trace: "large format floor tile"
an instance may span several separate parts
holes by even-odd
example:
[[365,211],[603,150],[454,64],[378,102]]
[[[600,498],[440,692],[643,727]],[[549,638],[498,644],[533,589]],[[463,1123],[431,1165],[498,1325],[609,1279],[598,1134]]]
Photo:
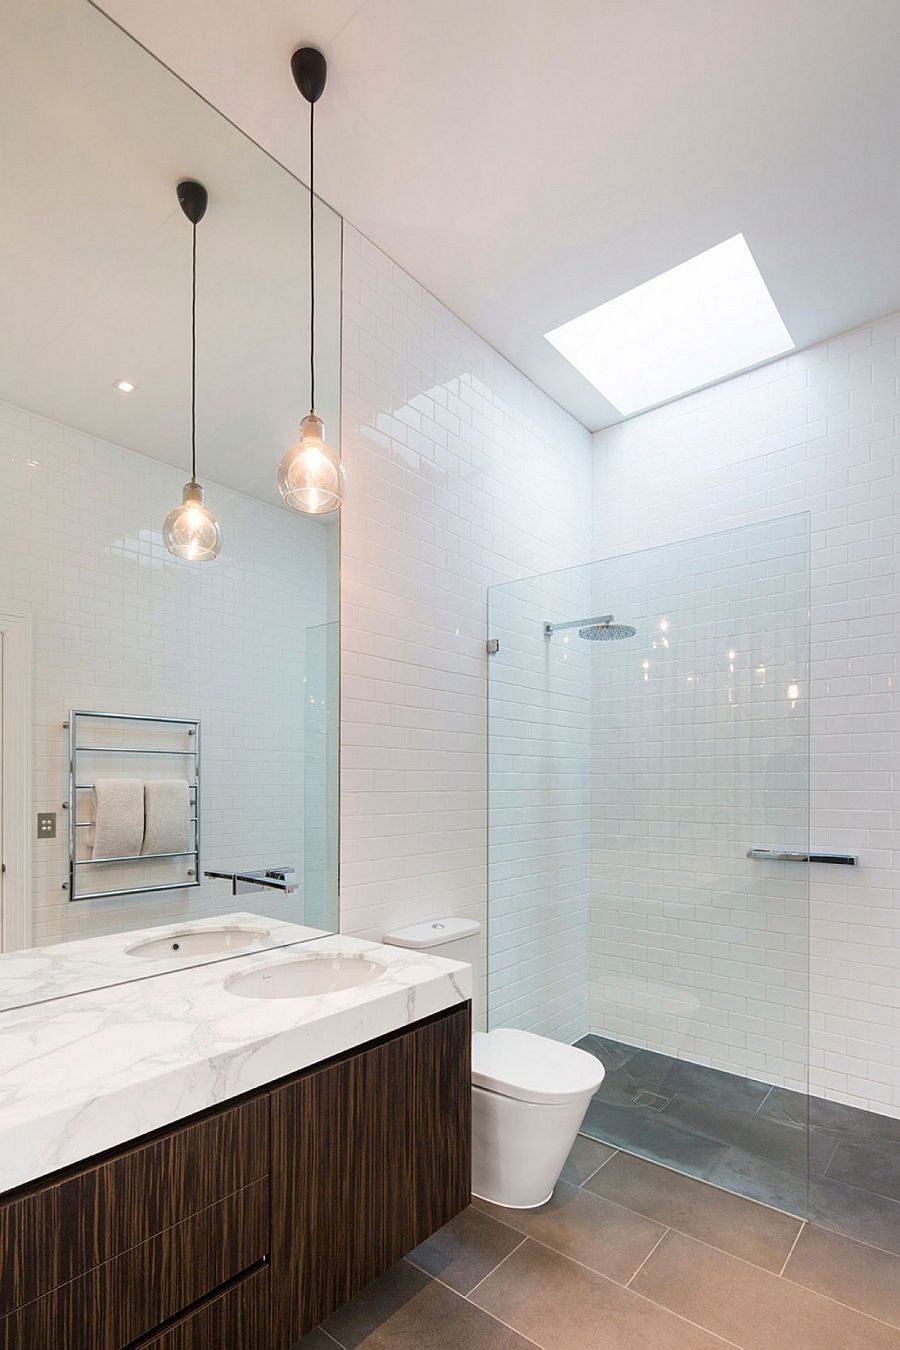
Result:
[[587,1183],[587,1189],[669,1226],[702,1239],[768,1270],[780,1271],[800,1228],[799,1220],[713,1186],[658,1167],[642,1159],[620,1152]]
[[526,1350],[527,1342],[518,1334],[407,1262],[401,1261],[326,1321],[325,1328],[344,1350]]
[[525,1210],[502,1209],[482,1201],[474,1201],[477,1206],[528,1236],[592,1269],[623,1283],[629,1280],[665,1232],[662,1225],[593,1193],[559,1182],[549,1203],[537,1209]]
[[563,1169],[561,1180],[573,1185],[581,1185],[615,1154],[617,1150],[579,1133]]
[[529,1239],[474,1292],[473,1301],[547,1350],[668,1350],[723,1350],[721,1340],[608,1279],[586,1269]]
[[900,1153],[889,1152],[869,1145],[847,1142],[842,1140],[837,1146],[827,1168],[826,1174],[830,1179],[858,1187],[886,1197],[895,1201],[900,1201]]
[[[551,1202],[535,1211],[511,1211],[478,1201],[297,1345],[298,1350],[439,1350],[712,1350],[724,1347],[759,1350],[900,1350],[900,1256],[872,1245],[887,1238],[900,1244],[900,1204],[856,1187],[818,1177],[831,1210],[866,1242],[810,1225],[626,1153],[613,1153],[593,1140],[579,1140],[569,1160],[569,1176],[582,1179],[580,1186],[561,1182]],[[761,1121],[760,1149],[781,1158],[780,1130],[799,1128],[793,1119],[799,1105],[784,1093]],[[778,1161],[761,1159],[767,1168],[778,1169]]]
[[636,1152],[654,1161],[689,1173],[694,1176],[705,1176],[726,1151],[727,1145],[723,1142],[707,1138],[688,1126],[654,1111],[630,1108],[603,1101],[595,1097],[589,1105],[582,1129],[609,1144]]
[[784,1271],[785,1277],[900,1328],[900,1258],[875,1248],[809,1224],[804,1228]]
[[461,1293],[466,1294],[501,1262],[522,1240],[522,1234],[471,1205],[412,1252],[407,1259],[424,1271]]
[[635,1278],[632,1288],[658,1303],[707,1328],[745,1350],[898,1350],[898,1331],[845,1306],[684,1235],[670,1231]]
[[811,1176],[810,1181],[810,1199],[809,1218],[820,1226],[900,1255],[900,1203],[863,1189],[836,1181],[828,1177]]
[[[900,1230],[886,1238],[883,1231],[894,1223],[888,1202],[900,1205],[900,1120],[768,1084],[591,1034],[578,1043],[604,1062],[607,1076],[591,1103],[581,1129],[592,1138],[789,1213],[814,1218],[854,1237],[865,1237],[864,1224],[871,1221],[890,1250],[900,1250]],[[877,1198],[867,1205],[853,1191],[867,1191]],[[816,1184],[810,1201],[810,1179],[825,1177],[828,1183]],[[584,1184],[577,1172],[566,1179]],[[833,1215],[825,1208],[828,1199],[834,1202]]]

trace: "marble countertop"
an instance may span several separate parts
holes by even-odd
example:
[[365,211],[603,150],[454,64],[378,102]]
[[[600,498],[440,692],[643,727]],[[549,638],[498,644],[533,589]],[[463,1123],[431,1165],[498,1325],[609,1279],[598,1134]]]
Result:
[[[302,946],[244,955],[0,1013],[0,1193],[240,1095],[470,999],[472,969],[465,964],[406,949],[335,935],[304,942]],[[245,998],[229,992],[225,982],[238,974],[293,961],[319,951],[366,958],[384,966],[383,974],[369,983],[325,995],[289,999]]]
[[265,933],[265,938],[253,951],[303,942],[328,935],[325,930],[270,919],[248,912],[235,912],[204,919],[178,922],[64,942],[0,955],[0,1012],[115,984],[247,955],[249,950],[182,957],[168,955],[153,959],[130,955],[128,949],[145,940],[196,933],[225,926],[257,930]]

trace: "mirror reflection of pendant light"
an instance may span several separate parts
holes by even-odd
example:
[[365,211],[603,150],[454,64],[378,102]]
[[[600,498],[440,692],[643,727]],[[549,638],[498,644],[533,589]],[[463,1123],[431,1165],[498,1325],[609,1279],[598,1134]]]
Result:
[[296,49],[291,59],[291,69],[298,89],[310,106],[309,193],[310,283],[310,413],[301,420],[299,441],[284,454],[278,466],[277,476],[280,493],[288,506],[301,513],[317,515],[339,510],[345,498],[347,488],[346,473],[339,456],[325,441],[324,424],[315,411],[315,260],[314,237],[314,108],[325,87],[328,65],[322,53],[311,46]]
[[197,226],[206,212],[209,195],[201,183],[185,179],[177,185],[178,200],[184,214],[192,226],[191,369],[191,479],[183,488],[183,502],[168,514],[163,525],[163,541],[168,552],[177,558],[191,562],[214,560],[222,547],[222,533],[220,527],[203,502],[203,490],[196,478],[196,293]]

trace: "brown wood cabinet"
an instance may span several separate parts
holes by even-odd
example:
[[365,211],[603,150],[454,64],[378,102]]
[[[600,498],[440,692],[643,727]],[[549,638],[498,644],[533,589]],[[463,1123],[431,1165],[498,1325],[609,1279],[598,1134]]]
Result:
[[0,1350],[286,1350],[315,1324],[465,1207],[470,1197],[470,1015],[466,1004],[274,1085],[235,1104],[224,1107],[0,1198]]

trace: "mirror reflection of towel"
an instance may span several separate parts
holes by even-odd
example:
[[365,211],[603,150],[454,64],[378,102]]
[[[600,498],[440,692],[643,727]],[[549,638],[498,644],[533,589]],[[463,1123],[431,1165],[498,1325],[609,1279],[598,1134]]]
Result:
[[92,832],[92,857],[128,857],[140,854],[144,832],[144,784],[140,779],[120,778],[97,778],[94,789],[94,828]]
[[175,853],[186,853],[192,848],[191,829],[191,807],[188,781],[183,779],[147,780],[144,784],[144,815],[145,819],[143,841],[140,851],[144,854]]

